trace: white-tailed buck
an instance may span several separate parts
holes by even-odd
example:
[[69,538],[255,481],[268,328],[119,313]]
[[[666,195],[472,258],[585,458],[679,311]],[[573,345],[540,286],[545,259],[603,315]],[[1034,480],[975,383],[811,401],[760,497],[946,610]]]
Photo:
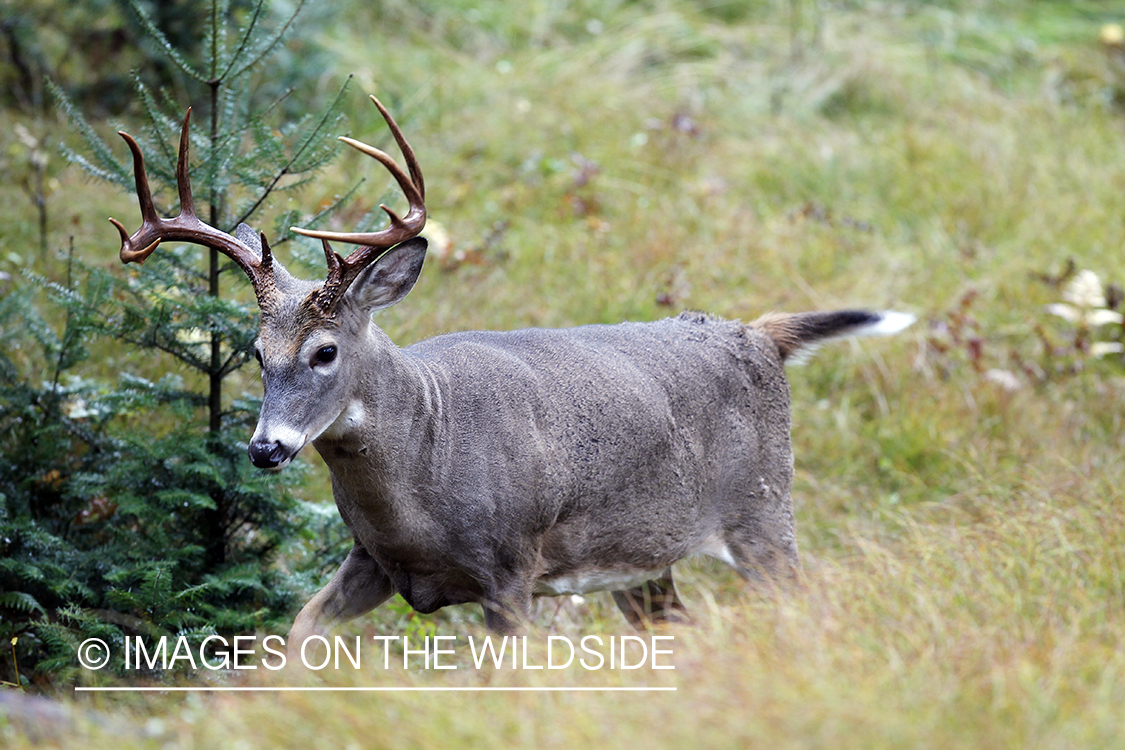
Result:
[[[404,191],[410,207],[378,232],[352,234],[295,230],[323,241],[329,271],[323,283],[293,278],[273,256],[263,236],[240,224],[234,237],[205,224],[195,217],[188,176],[188,118],[183,122],[177,174],[182,213],[173,219],[159,218],[151,198],[141,153],[134,139],[122,133],[132,152],[143,226],[130,237],[118,221],[124,262],[142,261],[163,241],[185,241],[215,248],[230,257],[250,278],[262,313],[256,352],[262,371],[265,401],[248,451],[255,467],[280,471],[310,441],[329,465],[337,508],[354,537],[354,547],[329,584],[301,610],[290,634],[290,644],[371,610],[397,592],[422,614],[456,603],[480,602],[488,628],[509,632],[527,617],[532,596],[609,590],[634,626],[683,614],[672,577],[672,563],[699,552],[723,560],[748,579],[786,580],[799,569],[790,492],[793,474],[785,360],[825,339],[846,335],[894,332],[913,320],[905,314],[846,311],[768,315],[748,325],[693,312],[657,322],[441,335],[400,350],[371,320],[372,313],[401,301],[416,283],[426,250],[423,178],[414,154],[393,119],[373,96],[405,157],[406,172],[385,152],[347,138],[341,140],[384,164]],[[361,246],[344,259],[330,249],[329,239]]]

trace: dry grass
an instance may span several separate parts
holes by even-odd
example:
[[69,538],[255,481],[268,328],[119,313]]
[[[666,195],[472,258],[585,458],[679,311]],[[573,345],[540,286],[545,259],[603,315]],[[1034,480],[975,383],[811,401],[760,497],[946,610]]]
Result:
[[[1125,518],[1120,440],[1125,401],[1121,359],[1094,360],[1065,347],[1044,355],[1036,328],[1065,344],[1074,331],[1042,310],[1061,290],[1037,277],[1062,270],[1067,257],[1113,281],[1124,278],[1121,68],[1096,42],[1099,24],[1125,11],[1118,3],[964,3],[952,11],[906,3],[791,4],[803,8],[795,57],[789,3],[764,4],[752,11],[677,2],[629,3],[533,3],[516,14],[507,4],[384,4],[331,30],[339,71],[395,102],[426,171],[432,216],[452,238],[448,259],[434,258],[410,299],[379,321],[402,344],[445,330],[650,319],[689,307],[748,319],[768,310],[863,305],[911,310],[921,322],[898,339],[834,346],[791,374],[794,396],[795,498],[806,576],[802,590],[778,596],[745,590],[731,574],[700,561],[681,571],[700,624],[675,631],[675,672],[365,671],[328,678],[349,686],[673,685],[676,693],[313,693],[81,697],[49,745],[135,747],[793,747],[1091,748],[1119,746],[1125,700]],[[55,235],[98,232],[80,251],[109,263],[115,248],[90,187],[68,172],[58,188],[73,208],[56,214]],[[606,597],[592,596],[582,606],[543,604],[540,634],[625,633]],[[1,255],[21,252],[33,229],[16,198],[5,202]],[[360,634],[424,632],[418,622],[384,609],[358,625]],[[441,635],[480,634],[475,616],[462,607],[423,620]],[[312,203],[338,190],[367,165],[347,160],[308,196]],[[970,291],[975,345],[949,338],[960,302]],[[14,749],[34,742],[0,718],[0,737]],[[353,133],[377,133],[374,117],[359,102]],[[989,369],[1009,371],[1019,386],[1009,391],[984,374]],[[368,22],[395,34],[356,36]],[[1041,371],[1035,378],[1019,366],[1030,359]],[[132,210],[125,196],[111,210]]]

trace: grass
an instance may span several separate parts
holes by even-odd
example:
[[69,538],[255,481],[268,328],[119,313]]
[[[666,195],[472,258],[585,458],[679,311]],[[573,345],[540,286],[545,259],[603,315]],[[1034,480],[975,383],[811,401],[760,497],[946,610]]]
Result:
[[[794,493],[806,580],[787,596],[746,590],[731,573],[703,561],[685,563],[681,575],[699,624],[675,630],[675,672],[369,671],[327,677],[346,686],[670,684],[676,693],[311,693],[68,697],[48,745],[144,747],[633,747],[1117,747],[1125,699],[1125,540],[1122,361],[1090,358],[1073,345],[1075,330],[1043,309],[1060,298],[1062,285],[1041,280],[1073,262],[1119,284],[1124,276],[1121,63],[1096,41],[1101,23],[1125,20],[1121,3],[961,2],[942,8],[916,3],[624,3],[590,0],[572,3],[417,3],[387,2],[343,15],[321,36],[337,58],[325,90],[347,74],[394,105],[426,171],[431,216],[449,236],[448,258],[435,254],[410,298],[378,321],[402,345],[447,330],[653,319],[685,308],[750,319],[765,311],[860,305],[910,310],[920,322],[897,339],[833,345],[804,367],[791,369],[797,478]],[[102,217],[136,212],[129,196],[107,196],[72,171],[60,173],[51,213],[54,244],[74,232],[81,255],[108,267],[116,254],[115,236]],[[606,595],[580,603],[542,602],[537,637],[627,633]],[[419,619],[391,607],[360,621],[359,634],[480,634],[475,614],[459,607]],[[0,205],[0,254],[9,270],[34,262],[34,214],[9,180]],[[302,198],[314,206],[372,168],[347,156]],[[357,93],[351,132],[382,139],[377,117]],[[5,747],[33,746],[17,719],[0,720]],[[1000,386],[988,371],[1009,372],[1017,386]],[[254,673],[250,683],[301,679]],[[327,497],[322,477],[306,491]]]

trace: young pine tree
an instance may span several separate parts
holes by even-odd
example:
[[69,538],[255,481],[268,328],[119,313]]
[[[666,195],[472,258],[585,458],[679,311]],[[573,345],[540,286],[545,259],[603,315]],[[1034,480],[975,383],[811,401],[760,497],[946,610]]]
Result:
[[[293,603],[293,587],[284,584],[272,564],[278,548],[325,516],[296,500],[282,479],[252,469],[244,453],[258,405],[227,392],[231,376],[249,361],[256,324],[256,306],[245,302],[244,278],[215,250],[170,246],[153,255],[141,272],[110,274],[89,270],[80,284],[41,283],[67,312],[61,336],[12,294],[0,306],[0,329],[28,338],[40,353],[26,363],[53,373],[51,381],[34,385],[11,357],[0,358],[0,638],[18,640],[11,665],[0,666],[0,680],[18,681],[16,664],[44,679],[75,678],[77,643],[93,635],[108,641],[119,662],[124,635],[228,633],[279,626]],[[145,29],[186,81],[197,129],[193,134],[191,175],[197,212],[206,223],[232,233],[240,222],[259,223],[261,214],[280,193],[297,187],[336,154],[334,135],[343,89],[324,113],[279,124],[279,100],[255,96],[255,72],[278,50],[303,2],[288,17],[273,19],[264,0],[239,10],[215,0],[203,4],[209,23],[201,60],[189,59],[131,2]],[[146,119],[138,134],[159,210],[173,215],[176,205],[159,206],[162,197],[174,200],[176,144],[185,106],[173,96],[154,92],[138,76],[136,88]],[[87,153],[68,152],[69,158],[94,176],[133,193],[134,181],[127,150],[104,142],[57,86],[54,93],[86,141]],[[156,357],[177,374],[145,379],[126,363],[116,384],[107,385],[75,375],[90,346],[101,339],[129,347],[143,372]],[[290,224],[315,225],[331,208],[314,217],[276,216],[271,241],[276,246],[286,241]]]

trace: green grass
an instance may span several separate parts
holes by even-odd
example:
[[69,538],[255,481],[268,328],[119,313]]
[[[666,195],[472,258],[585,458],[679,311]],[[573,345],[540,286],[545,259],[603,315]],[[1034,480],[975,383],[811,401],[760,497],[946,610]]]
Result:
[[[409,299],[377,320],[400,345],[448,330],[652,319],[690,308],[748,320],[763,312],[861,305],[911,310],[920,322],[895,339],[836,344],[791,371],[797,477],[794,494],[806,581],[800,590],[779,597],[747,590],[732,574],[707,562],[688,562],[681,573],[699,626],[675,630],[674,673],[368,672],[329,678],[347,685],[673,685],[672,694],[518,693],[61,696],[76,718],[59,729],[59,746],[180,747],[545,747],[1054,748],[1119,746],[1125,705],[1125,461],[1121,461],[1125,388],[1121,359],[1093,360],[1066,346],[1075,332],[1044,310],[1062,291],[1038,278],[1063,270],[1068,258],[1118,284],[1125,280],[1122,67],[1096,40],[1101,23],[1125,20],[1125,5],[1112,2],[796,3],[749,4],[589,0],[561,3],[386,3],[345,13],[321,36],[337,60],[324,89],[355,73],[351,134],[385,143],[384,129],[360,93],[375,92],[392,104],[425,169],[431,217],[451,238],[450,257],[432,258]],[[115,264],[116,234],[103,218],[136,214],[130,196],[108,195],[72,170],[62,172],[50,205],[54,247],[74,233],[78,253],[99,266]],[[0,269],[32,265],[58,276],[62,265],[34,261],[34,216],[13,180],[0,187]],[[580,604],[541,602],[538,634],[627,633],[605,594]],[[475,612],[456,607],[422,619],[390,607],[361,620],[357,633],[480,633]],[[349,155],[300,198],[314,207],[374,168]],[[0,144],[15,171],[14,114],[0,113]],[[107,353],[105,371],[162,366]],[[31,747],[32,741],[0,717],[5,747]],[[984,373],[1008,370],[1020,386],[1007,391]],[[328,497],[322,471],[305,493]],[[1037,326],[1061,346],[1044,355]],[[301,679],[254,673],[250,683]],[[971,323],[955,315],[969,292]],[[979,337],[977,355],[956,333]],[[69,137],[54,121],[43,125],[57,138]]]

